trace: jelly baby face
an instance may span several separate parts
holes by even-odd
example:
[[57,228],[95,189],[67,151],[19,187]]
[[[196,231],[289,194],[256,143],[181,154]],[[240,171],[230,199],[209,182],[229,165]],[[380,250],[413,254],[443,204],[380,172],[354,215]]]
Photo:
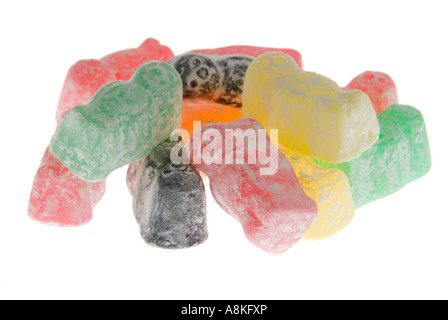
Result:
[[189,54],[184,56],[176,62],[175,67],[178,71],[181,77],[184,90],[184,96],[191,97],[211,97],[216,90],[219,82],[219,74],[217,69],[212,60],[205,56],[192,54]]

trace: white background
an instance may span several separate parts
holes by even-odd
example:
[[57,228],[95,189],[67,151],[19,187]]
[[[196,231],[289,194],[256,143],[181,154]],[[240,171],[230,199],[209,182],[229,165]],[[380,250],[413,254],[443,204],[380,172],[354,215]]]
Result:
[[[5,299],[429,299],[447,299],[448,274],[447,143],[447,22],[445,1],[290,1],[99,1],[2,1],[0,5],[1,158],[0,259],[0,298]],[[398,86],[400,102],[420,108],[425,118],[432,151],[433,167],[429,174],[396,193],[357,210],[355,218],[348,227],[328,240],[316,242],[302,240],[284,254],[273,257],[252,245],[246,240],[239,224],[217,206],[207,188],[209,239],[199,247],[172,251],[147,246],[140,237],[125,182],[126,167],[110,174],[105,196],[95,209],[93,220],[84,227],[74,228],[51,227],[32,221],[27,215],[28,199],[35,172],[55,127],[54,114],[67,69],[79,59],[98,58],[119,50],[136,47],[148,37],[154,37],[178,54],[189,50],[241,44],[259,46],[293,48],[302,53],[305,70],[321,73],[344,86],[356,75],[367,70],[386,72]]]

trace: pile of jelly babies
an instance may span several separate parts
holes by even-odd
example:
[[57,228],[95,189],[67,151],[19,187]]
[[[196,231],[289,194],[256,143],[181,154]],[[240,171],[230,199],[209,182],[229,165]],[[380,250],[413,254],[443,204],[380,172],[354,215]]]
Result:
[[80,60],[68,70],[56,111],[56,127],[34,179],[27,214],[36,221],[59,226],[79,226],[90,222],[95,206],[105,193],[107,177],[116,169],[128,165],[126,181],[132,200],[132,209],[145,243],[162,248],[186,248],[203,243],[208,238],[206,200],[203,179],[209,179],[210,190],[216,202],[241,225],[246,238],[257,247],[271,254],[282,253],[294,246],[301,238],[317,240],[329,238],[343,229],[352,221],[355,209],[395,192],[414,180],[425,175],[431,168],[429,143],[422,113],[414,107],[399,104],[396,85],[386,73],[367,71],[357,76],[346,86],[342,88],[328,77],[304,70],[301,53],[292,49],[239,46],[194,50],[175,56],[171,49],[150,37],[137,48],[119,51],[98,59]]

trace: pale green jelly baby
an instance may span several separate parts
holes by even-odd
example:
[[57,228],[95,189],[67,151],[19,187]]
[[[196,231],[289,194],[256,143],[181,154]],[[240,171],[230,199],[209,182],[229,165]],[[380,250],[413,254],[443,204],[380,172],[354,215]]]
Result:
[[101,88],[87,104],[77,106],[70,110],[59,125],[50,142],[50,148],[53,153],[68,169],[81,178],[88,181],[102,181],[115,169],[140,159],[148,155],[153,148],[170,137],[172,131],[180,127],[181,121],[182,99],[182,83],[179,75],[173,67],[163,61],[151,61],[140,66],[129,81],[114,81]]

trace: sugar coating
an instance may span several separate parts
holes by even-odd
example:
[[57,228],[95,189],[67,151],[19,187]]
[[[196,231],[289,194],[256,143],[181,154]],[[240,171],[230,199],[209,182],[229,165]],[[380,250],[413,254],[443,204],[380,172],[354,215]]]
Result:
[[182,97],[181,79],[178,74],[169,64],[159,61],[152,61],[141,65],[129,81],[114,81],[101,88],[92,98],[88,104],[80,105],[70,110],[61,122],[51,140],[50,148],[54,155],[72,172],[87,181],[102,181],[115,169],[140,159],[149,154],[150,150],[169,137],[172,130],[179,128],[181,121]]
[[318,160],[314,160],[321,168],[338,168],[346,174],[350,181],[355,208],[360,207],[368,203],[396,192],[412,181],[421,177],[428,173],[431,167],[431,160],[429,144],[424,119],[420,111],[412,106],[404,105],[391,105],[378,115],[378,120],[381,128],[379,140],[368,150],[356,159],[340,164],[333,164]]
[[187,53],[176,56],[168,61],[179,73],[182,80],[184,98],[201,98],[211,100],[220,103],[241,106],[241,98],[246,70],[252,61],[253,57],[241,55],[206,55],[195,53]]
[[[220,164],[213,161],[218,156],[204,154],[204,149],[208,147],[207,141],[201,141],[202,134],[210,129],[217,130],[226,140],[226,130],[254,130],[259,133],[263,128],[255,119],[242,118],[228,123],[213,123],[203,126],[194,133],[190,141],[191,161],[196,168],[203,172],[209,177],[211,192],[217,202],[224,210],[241,223],[244,232],[249,241],[261,249],[272,254],[279,254],[289,249],[301,238],[316,219],[317,209],[315,202],[304,193],[289,162],[282,153],[278,151],[278,168],[274,175],[260,175],[260,168],[266,167],[260,162],[277,149],[266,134],[262,132],[266,142],[265,150],[260,149],[258,145],[255,150],[250,147],[254,141],[248,141],[247,146],[235,144],[232,150],[232,163],[225,162],[226,154],[223,140],[217,139],[212,141],[220,151]],[[258,154],[256,163],[251,164],[248,159],[248,155],[251,151]],[[195,163],[194,159],[202,153],[202,163]],[[243,159],[244,163],[238,164],[236,159]]]
[[200,175],[192,165],[173,164],[170,159],[170,153],[172,148],[177,142],[166,141],[158,146],[146,157],[129,165],[126,181],[133,200],[133,208],[135,217],[140,227],[142,237],[149,245],[165,248],[185,248],[197,245],[205,241],[208,236],[206,217],[206,202],[204,185]]
[[308,230],[304,236],[304,239],[317,240],[328,238],[339,232],[351,222],[354,216],[354,206],[350,186],[348,179],[344,173],[337,169],[323,169],[316,165],[312,159],[289,150],[281,149],[282,152],[287,158],[295,172],[296,176],[306,195],[315,201],[317,206],[317,217],[316,221]]
[[313,157],[330,162],[339,163],[353,159],[369,148],[378,139],[379,127],[375,112],[368,96],[360,91],[342,91],[334,81],[315,73],[303,71],[288,55],[281,53],[265,53],[254,60],[246,72],[243,94],[242,116],[257,119],[267,129],[278,129],[279,143],[286,148],[307,156]]

